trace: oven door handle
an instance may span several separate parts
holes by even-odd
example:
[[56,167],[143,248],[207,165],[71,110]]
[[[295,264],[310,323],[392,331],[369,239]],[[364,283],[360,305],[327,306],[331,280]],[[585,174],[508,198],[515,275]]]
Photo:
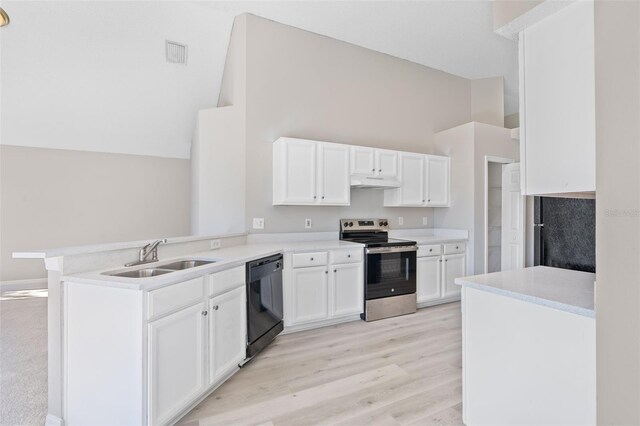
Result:
[[366,251],[367,254],[376,254],[391,253],[406,252],[417,251],[417,246],[401,246],[387,247],[367,248]]

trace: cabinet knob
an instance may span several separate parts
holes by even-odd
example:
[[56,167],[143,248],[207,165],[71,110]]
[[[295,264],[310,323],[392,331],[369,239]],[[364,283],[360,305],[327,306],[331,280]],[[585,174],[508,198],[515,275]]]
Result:
[[382,172],[382,169],[377,170],[380,172]]
[[375,168],[371,170],[373,171],[371,172],[375,172]]
[[425,199],[423,199],[422,202],[425,202]]
[[315,259],[312,257],[311,256],[310,261],[313,261]]
[[430,202],[432,200],[428,199],[427,201]]
[[202,311],[202,315],[205,316],[209,315],[208,314],[208,311]]
[[448,259],[445,259],[445,262],[448,262]]
[[346,256],[349,258],[352,256],[349,254]]
[[320,197],[323,199],[325,199],[325,196]]
[[325,270],[325,274],[328,274],[328,270]]
[[218,304],[217,306],[216,304],[214,307],[213,305],[213,310],[216,310],[216,312],[219,308]]
[[456,249],[459,249],[459,246],[456,246]]
[[333,272],[336,273],[337,271],[337,269],[334,269]]
[[434,251],[432,250],[434,249],[429,249],[430,252]]
[[318,198],[314,195],[313,198],[314,199]]

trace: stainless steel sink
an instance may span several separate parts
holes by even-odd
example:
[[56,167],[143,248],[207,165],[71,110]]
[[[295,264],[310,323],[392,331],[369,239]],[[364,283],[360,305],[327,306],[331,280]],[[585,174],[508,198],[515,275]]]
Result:
[[174,270],[174,271],[188,269],[200,266],[211,264],[217,262],[213,260],[194,260],[188,259],[190,260],[184,260],[173,262],[169,264],[164,264],[159,266],[160,268]]
[[173,270],[169,270],[157,268],[147,268],[143,269],[133,270],[128,271],[118,272],[107,272],[103,274],[105,275],[122,277],[131,278],[145,278],[152,277],[169,273],[173,272]]

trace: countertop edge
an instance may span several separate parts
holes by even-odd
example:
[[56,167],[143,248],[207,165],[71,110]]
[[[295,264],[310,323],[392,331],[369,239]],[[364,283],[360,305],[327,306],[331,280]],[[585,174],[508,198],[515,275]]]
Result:
[[536,296],[529,295],[511,291],[495,287],[489,285],[485,285],[469,281],[463,277],[455,279],[455,284],[465,287],[471,288],[523,301],[528,302],[562,311],[579,315],[595,319],[595,310],[581,307],[547,299]]

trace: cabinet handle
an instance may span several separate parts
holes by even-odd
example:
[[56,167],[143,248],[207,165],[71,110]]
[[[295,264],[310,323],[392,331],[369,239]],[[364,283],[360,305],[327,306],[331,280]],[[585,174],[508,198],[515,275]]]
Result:
[[209,315],[208,314],[208,311],[202,311],[202,315],[205,316]]
[[219,308],[218,304],[217,306],[216,304],[214,307],[213,305],[213,310],[217,311]]

